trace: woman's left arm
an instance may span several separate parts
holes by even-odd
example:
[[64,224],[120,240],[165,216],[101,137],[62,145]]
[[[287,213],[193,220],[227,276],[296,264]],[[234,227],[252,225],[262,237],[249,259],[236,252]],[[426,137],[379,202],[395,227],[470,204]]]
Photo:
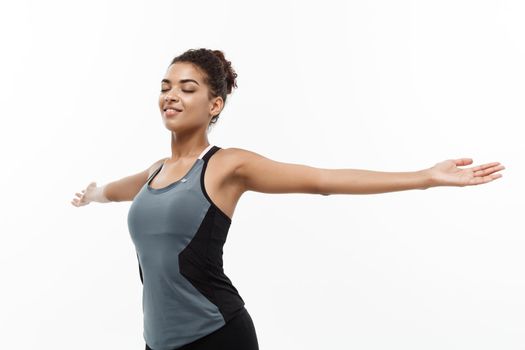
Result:
[[472,163],[472,159],[468,158],[451,159],[440,162],[430,168],[416,171],[404,172],[388,172],[354,169],[322,169],[322,189],[327,193],[364,194],[370,194],[417,189],[425,189],[440,186],[464,186],[485,184],[503,176],[495,173],[506,168],[498,162],[493,162],[469,168],[458,168],[458,166],[465,166]]
[[268,193],[310,193],[326,195],[333,194],[371,194],[416,189],[425,189],[438,186],[458,186],[477,185],[490,182],[502,176],[495,173],[506,168],[497,161],[469,168],[457,168],[473,163],[471,158],[451,159],[438,163],[430,168],[417,171],[405,172],[387,172],[359,169],[327,169],[298,164],[286,163],[274,161],[256,153],[242,149],[236,148],[240,161],[235,173],[242,179],[245,191],[254,191]]

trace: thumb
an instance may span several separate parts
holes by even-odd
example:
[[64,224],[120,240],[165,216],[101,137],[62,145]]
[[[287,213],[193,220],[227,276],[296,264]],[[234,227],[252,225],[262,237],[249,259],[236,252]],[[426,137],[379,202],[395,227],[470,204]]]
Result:
[[456,166],[463,166],[467,165],[472,164],[473,160],[470,158],[461,158],[457,159],[454,159],[453,162],[454,162]]

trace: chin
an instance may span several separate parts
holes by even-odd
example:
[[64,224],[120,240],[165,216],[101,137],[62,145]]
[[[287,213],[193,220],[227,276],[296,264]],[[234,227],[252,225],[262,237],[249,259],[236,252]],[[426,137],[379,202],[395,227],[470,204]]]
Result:
[[179,123],[176,122],[176,120],[170,119],[164,119],[163,121],[165,128],[171,131],[180,131],[184,129],[184,126]]

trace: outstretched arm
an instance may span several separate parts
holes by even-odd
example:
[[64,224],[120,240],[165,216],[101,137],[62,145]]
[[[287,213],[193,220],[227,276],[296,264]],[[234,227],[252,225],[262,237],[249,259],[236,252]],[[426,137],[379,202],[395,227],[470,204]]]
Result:
[[332,194],[371,194],[416,189],[425,189],[438,186],[458,186],[477,185],[489,182],[502,176],[494,173],[505,168],[500,163],[495,162],[469,168],[461,169],[457,167],[472,164],[472,159],[466,158],[443,161],[430,168],[411,172],[387,172],[357,169],[330,169],[320,168],[299,164],[285,163],[272,160],[254,152],[235,148],[240,163],[235,172],[242,180],[245,191],[254,191],[266,193],[307,193],[327,195]]
[[353,169],[324,169],[322,175],[322,190],[327,193],[358,194],[369,194],[428,188],[440,186],[463,186],[484,184],[503,176],[495,173],[506,168],[497,162],[489,163],[469,168],[458,168],[472,163],[472,159],[468,158],[451,159],[440,162],[430,168],[411,172],[388,172]]
[[89,183],[87,187],[79,193],[80,192],[75,193],[76,197],[71,202],[71,204],[78,207],[86,205],[92,202],[106,203],[111,202],[132,201],[141,188],[145,183],[151,174],[166,158],[154,162],[149,168],[137,173],[97,187],[96,182]]

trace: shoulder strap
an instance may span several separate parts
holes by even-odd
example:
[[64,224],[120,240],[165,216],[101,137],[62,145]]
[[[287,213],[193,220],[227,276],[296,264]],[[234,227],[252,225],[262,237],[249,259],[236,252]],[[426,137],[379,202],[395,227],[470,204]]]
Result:
[[203,151],[204,155],[203,154],[202,158],[207,164],[208,159],[217,151],[222,148],[214,145],[210,145],[209,149],[204,152]]
[[205,155],[206,157],[207,155],[215,146],[211,144],[210,145],[209,144],[207,148],[202,151],[198,158],[200,159],[204,159]]
[[146,183],[150,183],[149,182],[161,169],[164,164],[164,162],[162,162],[162,163],[148,178],[146,182]]

